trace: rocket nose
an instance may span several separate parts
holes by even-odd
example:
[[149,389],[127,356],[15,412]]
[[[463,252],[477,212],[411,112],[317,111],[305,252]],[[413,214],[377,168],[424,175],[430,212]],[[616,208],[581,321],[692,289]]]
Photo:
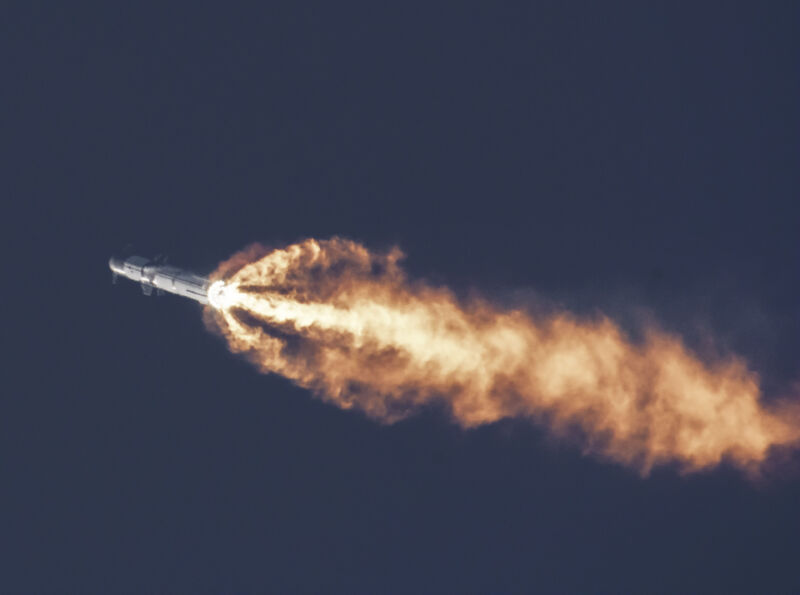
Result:
[[118,257],[112,256],[109,260],[109,267],[111,271],[117,274],[122,274],[124,266],[124,261]]

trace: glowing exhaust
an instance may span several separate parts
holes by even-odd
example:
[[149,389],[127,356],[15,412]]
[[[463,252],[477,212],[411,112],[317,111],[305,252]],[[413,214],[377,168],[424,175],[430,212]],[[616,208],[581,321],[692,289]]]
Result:
[[217,280],[210,285],[207,292],[209,304],[216,309],[224,309],[230,307],[234,299],[233,288],[227,286],[225,282],[221,280]]
[[244,353],[261,371],[279,373],[343,409],[358,409],[377,420],[390,424],[433,402],[443,404],[456,423],[467,428],[507,418],[526,418],[548,427],[552,434],[574,437],[585,451],[647,472],[656,465],[675,463],[684,471],[697,471],[728,461],[747,471],[756,472],[775,449],[796,447],[800,438],[800,420],[797,403],[763,403],[757,377],[739,357],[705,363],[684,346],[680,338],[651,328],[641,343],[633,343],[609,318],[580,319],[566,312],[538,318],[520,311],[505,311],[484,300],[459,301],[449,290],[409,281],[399,264],[402,252],[375,253],[354,242],[336,238],[325,241],[310,240],[271,252],[256,245],[221,264],[207,295],[212,306],[207,317],[227,340],[232,351]]

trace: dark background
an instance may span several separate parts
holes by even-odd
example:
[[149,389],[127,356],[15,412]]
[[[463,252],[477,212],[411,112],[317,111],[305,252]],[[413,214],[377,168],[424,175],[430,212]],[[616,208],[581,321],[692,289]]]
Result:
[[202,326],[199,306],[173,297],[145,299],[133,284],[111,285],[106,258],[132,241],[145,256],[166,252],[173,262],[204,271],[252,240],[280,243],[339,234],[381,249],[397,242],[407,252],[412,275],[512,300],[544,296],[585,314],[601,308],[624,322],[643,309],[698,348],[742,353],[762,375],[768,398],[784,395],[797,378],[800,343],[798,259],[799,40],[797,3],[545,3],[471,5],[299,3],[253,11],[202,2],[133,8],[126,3],[22,3],[4,6],[0,20],[3,263],[4,359],[0,422],[0,592],[752,592],[800,592],[800,480],[794,472],[754,486],[729,467],[690,477],[662,468],[645,480],[626,469],[583,456],[575,445],[553,443],[539,428],[512,421],[464,433],[435,411],[387,428],[323,404],[279,377],[261,376]]

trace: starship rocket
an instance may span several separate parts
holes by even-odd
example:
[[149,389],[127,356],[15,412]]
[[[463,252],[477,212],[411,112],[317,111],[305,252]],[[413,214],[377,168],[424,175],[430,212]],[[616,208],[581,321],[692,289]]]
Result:
[[208,278],[174,266],[168,265],[158,259],[150,259],[139,256],[131,256],[124,259],[113,256],[109,261],[109,266],[113,274],[114,282],[119,277],[124,277],[140,284],[144,295],[151,295],[155,289],[157,294],[170,293],[191,299],[205,305],[213,304],[215,291],[222,289],[223,282],[212,283]]

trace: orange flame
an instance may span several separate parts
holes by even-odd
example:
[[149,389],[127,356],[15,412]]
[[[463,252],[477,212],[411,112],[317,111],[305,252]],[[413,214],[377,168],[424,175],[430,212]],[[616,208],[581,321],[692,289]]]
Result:
[[792,447],[800,441],[800,425],[796,405],[770,409],[760,402],[758,380],[741,359],[731,358],[708,365],[700,361],[676,337],[650,329],[641,344],[633,344],[610,319],[581,320],[565,312],[538,319],[520,311],[502,311],[481,299],[462,304],[450,291],[409,281],[398,263],[403,256],[399,249],[377,254],[352,241],[336,238],[327,241],[309,240],[272,252],[255,245],[220,265],[215,278],[225,277],[225,289],[220,307],[207,312],[235,352],[246,353],[262,371],[281,374],[344,409],[357,408],[374,418],[391,424],[428,403],[443,403],[456,422],[467,428],[516,416],[543,421],[557,435],[578,430],[586,450],[648,473],[654,465],[676,463],[685,471],[702,470],[728,459],[747,471],[757,471],[774,447]]

